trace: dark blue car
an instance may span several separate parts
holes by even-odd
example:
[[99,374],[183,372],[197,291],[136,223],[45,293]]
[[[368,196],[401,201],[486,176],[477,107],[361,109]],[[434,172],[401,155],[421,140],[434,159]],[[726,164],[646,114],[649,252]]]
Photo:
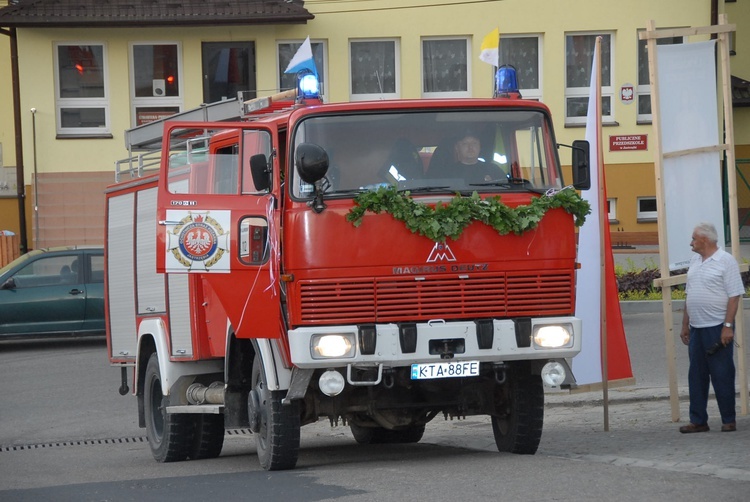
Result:
[[102,247],[84,247],[80,246],[33,250],[0,269],[0,338],[43,335],[84,335],[103,334],[105,330],[104,305],[104,256]]

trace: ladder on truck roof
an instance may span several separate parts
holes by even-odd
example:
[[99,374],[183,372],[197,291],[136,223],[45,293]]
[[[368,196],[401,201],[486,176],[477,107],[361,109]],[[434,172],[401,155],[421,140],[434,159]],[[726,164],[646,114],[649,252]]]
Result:
[[164,124],[166,121],[221,122],[246,119],[250,116],[269,109],[274,111],[290,106],[286,103],[276,103],[283,100],[294,99],[297,104],[297,89],[292,89],[269,96],[244,100],[243,95],[248,91],[239,91],[238,97],[207,104],[203,104],[196,108],[175,114],[129,129],[125,130],[125,146],[128,151],[129,157],[115,162],[115,181],[119,182],[122,173],[128,173],[131,179],[141,177],[144,172],[158,169],[160,161]]

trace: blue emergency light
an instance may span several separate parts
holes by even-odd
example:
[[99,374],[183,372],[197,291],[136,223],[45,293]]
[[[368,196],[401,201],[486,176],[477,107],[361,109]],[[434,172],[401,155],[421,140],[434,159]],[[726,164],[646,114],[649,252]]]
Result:
[[304,99],[320,99],[320,87],[317,75],[308,70],[305,71],[302,71],[297,74],[297,84],[298,96]]
[[521,97],[518,89],[516,69],[511,65],[502,65],[497,70],[495,77],[495,97]]

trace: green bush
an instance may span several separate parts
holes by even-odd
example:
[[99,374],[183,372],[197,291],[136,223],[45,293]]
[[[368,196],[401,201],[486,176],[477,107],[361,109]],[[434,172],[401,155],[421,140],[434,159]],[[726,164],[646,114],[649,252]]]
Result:
[[[629,257],[625,265],[615,265],[615,273],[618,285],[618,295],[620,300],[630,301],[649,300],[662,300],[662,289],[653,287],[653,281],[661,277],[660,271],[655,263],[651,262],[646,263],[644,268],[636,268],[635,264]],[[672,287],[672,300],[684,300],[686,296],[685,284]],[[741,274],[746,291],[746,296],[750,285],[750,272],[745,272]],[[670,276],[686,274],[687,268],[670,272]]]

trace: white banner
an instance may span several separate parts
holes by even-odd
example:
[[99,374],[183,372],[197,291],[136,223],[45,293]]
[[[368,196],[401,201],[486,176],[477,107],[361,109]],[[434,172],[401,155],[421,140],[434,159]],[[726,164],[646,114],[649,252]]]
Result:
[[[715,41],[657,46],[657,68],[659,87],[659,110],[661,121],[662,153],[666,154],[720,145],[719,132],[716,82]],[[664,158],[662,170],[665,196],[667,240],[670,271],[686,267],[691,257],[690,238],[695,225],[703,221],[715,224],[719,234],[719,246],[724,245],[721,175],[721,152],[699,152]]]
[[599,153],[601,133],[597,126],[597,114],[601,113],[597,101],[599,43],[593,55],[585,139],[590,143],[590,169],[591,189],[582,192],[582,197],[591,204],[591,212],[579,231],[578,260],[582,267],[576,272],[576,316],[582,320],[582,338],[581,351],[573,360],[573,371],[578,385],[583,385],[602,382],[601,345],[601,246],[600,220],[602,211],[599,205]]

